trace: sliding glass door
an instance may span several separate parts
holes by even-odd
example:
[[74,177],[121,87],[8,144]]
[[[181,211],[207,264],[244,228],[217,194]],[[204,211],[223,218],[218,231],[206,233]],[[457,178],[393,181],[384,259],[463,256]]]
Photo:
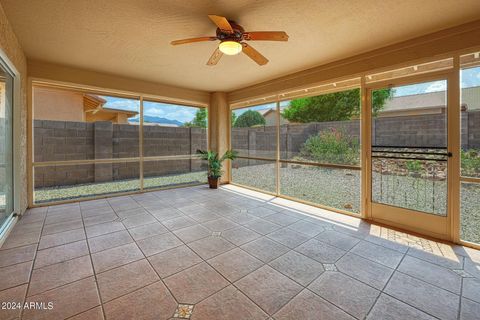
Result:
[[13,110],[12,106],[13,98],[13,77],[0,64],[0,227],[13,210],[13,141]]

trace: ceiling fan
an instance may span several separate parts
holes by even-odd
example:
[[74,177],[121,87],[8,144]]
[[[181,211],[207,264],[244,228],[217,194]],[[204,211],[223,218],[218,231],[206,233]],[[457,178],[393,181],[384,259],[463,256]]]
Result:
[[217,27],[216,32],[216,36],[207,37],[201,37],[178,40],[172,41],[171,44],[176,45],[198,42],[220,40],[220,43],[206,64],[212,66],[217,64],[223,54],[230,55],[235,55],[243,52],[258,64],[260,65],[264,65],[268,63],[268,59],[244,41],[288,41],[288,35],[282,31],[269,31],[247,32],[244,31],[243,27],[237,24],[233,21],[229,21],[225,17],[216,15],[207,15],[210,19]]

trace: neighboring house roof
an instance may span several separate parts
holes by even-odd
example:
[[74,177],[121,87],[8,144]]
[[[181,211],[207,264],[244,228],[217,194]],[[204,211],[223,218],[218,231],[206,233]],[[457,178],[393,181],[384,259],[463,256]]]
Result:
[[[429,110],[437,109],[438,112],[446,106],[446,94],[445,90],[440,92],[434,92],[403,96],[393,97],[392,99],[388,100],[382,112],[388,114],[412,112],[415,110],[421,110],[425,112]],[[480,86],[476,86],[462,89],[462,105],[468,110],[480,110]]]
[[83,98],[84,106],[85,111],[92,109],[95,109],[104,105],[107,101],[104,99],[97,96],[88,94],[84,94]]
[[264,115],[270,112],[271,111],[275,109],[269,108],[271,109],[267,109],[255,110],[263,116],[266,116]]
[[95,95],[88,94],[84,94],[83,99],[84,106],[84,110],[87,115],[87,120],[92,121],[99,119],[103,120],[108,119],[114,120],[119,115],[123,115],[128,118],[132,117],[138,114],[140,112],[104,107],[107,100]]
[[[268,115],[268,114],[272,112],[276,112],[276,108],[268,108],[270,109],[266,109],[256,110],[264,117]],[[280,106],[280,112],[281,112],[286,108],[289,106]]]

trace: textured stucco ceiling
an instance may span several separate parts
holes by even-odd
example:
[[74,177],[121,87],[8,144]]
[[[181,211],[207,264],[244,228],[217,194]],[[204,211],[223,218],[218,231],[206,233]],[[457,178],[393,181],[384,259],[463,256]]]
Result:
[[[341,0],[176,0],[168,1],[144,0],[0,0],[10,22],[28,58],[188,88],[210,91],[229,91],[381,47],[390,44],[478,19],[480,15],[480,0],[365,0],[361,1]],[[174,47],[168,44],[171,40],[199,36],[214,35],[215,27],[207,18],[207,14],[223,15],[241,24],[247,31],[284,30],[291,36],[289,42],[250,42],[271,61],[261,68],[244,55],[224,56],[216,67],[208,67],[206,62],[216,46],[215,42],[198,43]]]

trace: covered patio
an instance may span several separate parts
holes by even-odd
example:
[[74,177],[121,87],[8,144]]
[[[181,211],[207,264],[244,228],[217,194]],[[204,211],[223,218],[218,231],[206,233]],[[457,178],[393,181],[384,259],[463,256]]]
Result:
[[180,320],[415,319],[480,320],[480,19],[479,0],[441,1],[248,1],[112,1],[0,0],[0,320],[42,319],[107,320]]

